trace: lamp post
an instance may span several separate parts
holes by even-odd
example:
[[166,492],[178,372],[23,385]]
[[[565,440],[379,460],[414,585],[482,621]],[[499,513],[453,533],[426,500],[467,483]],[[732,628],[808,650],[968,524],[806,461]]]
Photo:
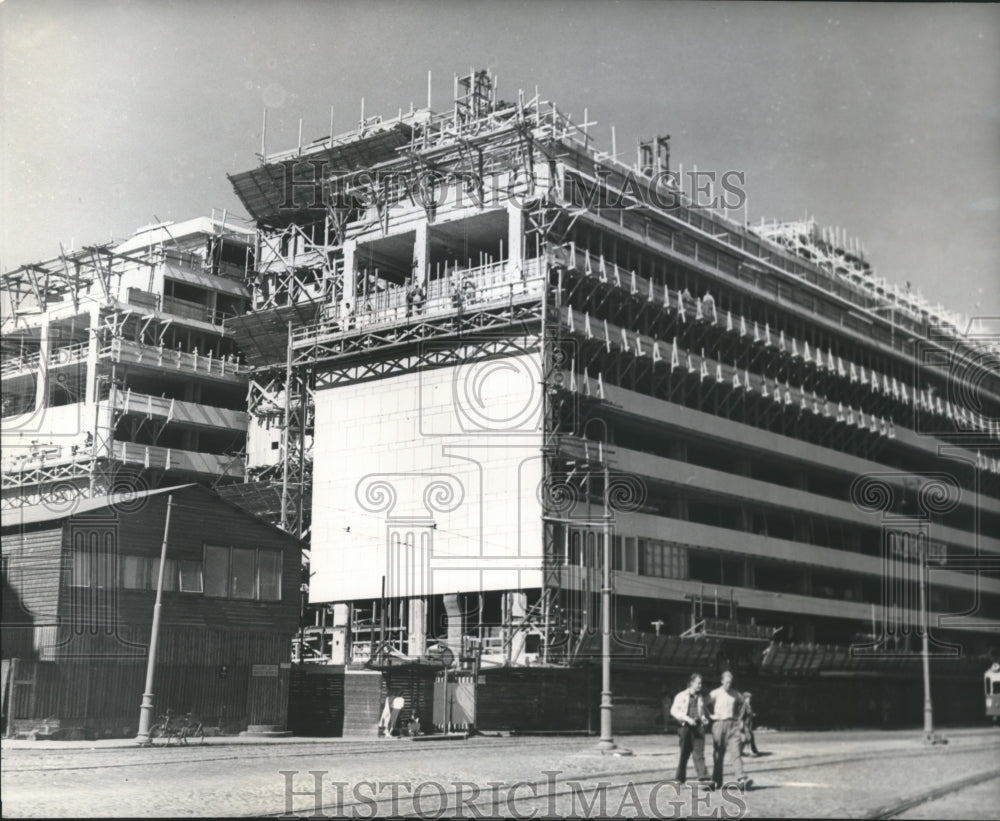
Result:
[[927,560],[928,543],[926,539],[921,541],[919,553],[919,572],[920,608],[922,643],[922,664],[924,699],[923,704],[924,734],[926,743],[937,743],[933,730],[933,710],[930,683],[929,660],[929,611],[927,593],[927,577],[928,573]]
[[136,738],[138,744],[145,746],[150,744],[149,734],[154,713],[153,690],[158,642],[164,578],[172,503],[172,493],[167,498],[166,514],[159,567],[148,660],[145,684],[140,711],[139,725]]
[[[937,744],[942,742],[942,738],[935,734],[933,728],[933,708],[931,692],[929,661],[930,657],[929,636],[929,604],[927,588],[929,539],[926,535],[916,537],[919,598],[919,620],[921,636],[921,651],[923,690],[923,718],[924,744]],[[913,477],[906,477],[903,485],[910,491],[916,492],[919,482]],[[904,500],[904,509],[908,504],[908,495]]]
[[605,461],[603,472],[604,479],[602,528],[603,534],[603,555],[601,601],[602,641],[602,685],[600,711],[600,738],[596,749],[602,754],[631,755],[631,751],[617,745],[613,737],[613,709],[611,683],[611,591],[612,579],[611,514],[609,492],[609,471]]
[[[631,756],[632,751],[617,744],[613,737],[613,708],[611,682],[611,618],[612,606],[611,599],[612,585],[611,510],[609,494],[609,471],[605,464],[604,471],[604,481],[603,512],[601,530],[603,539],[602,552],[601,618],[602,628],[602,682],[600,712],[600,736],[596,749],[601,754],[611,754],[621,756]],[[567,525],[591,524],[593,520],[588,520],[542,516],[545,522]]]
[[607,492],[607,469],[605,471],[604,510],[602,527],[603,543],[603,557],[601,597],[602,647],[602,684],[600,710],[600,739],[597,747],[602,753],[614,751],[617,747],[612,735],[613,711],[611,684],[611,666],[610,662],[611,648],[610,586],[611,582],[610,560],[612,551],[610,543],[611,531]]
[[309,589],[309,584],[303,581],[300,585],[300,613],[299,636],[297,659],[299,663],[304,663],[304,633],[305,609],[306,599]]

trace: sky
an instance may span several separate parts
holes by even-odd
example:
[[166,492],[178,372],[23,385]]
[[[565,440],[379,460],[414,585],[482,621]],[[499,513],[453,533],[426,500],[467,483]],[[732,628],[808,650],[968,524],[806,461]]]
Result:
[[301,118],[304,142],[328,135],[332,107],[335,133],[355,127],[365,97],[365,113],[390,115],[426,101],[427,71],[432,71],[434,108],[449,107],[454,74],[488,66],[498,75],[501,97],[534,90],[580,120],[586,107],[598,144],[609,150],[613,124],[620,154],[631,160],[636,139],[670,133],[672,164],[745,172],[750,221],[812,217],[862,240],[879,276],[917,288],[929,299],[972,316],[1000,317],[1000,5],[657,2],[635,0],[382,2],[206,0],[0,0],[0,264],[4,269],[56,255],[64,247],[121,239],[151,221],[185,219],[213,211],[245,214],[225,175],[255,167],[266,106],[268,151],[295,147]]

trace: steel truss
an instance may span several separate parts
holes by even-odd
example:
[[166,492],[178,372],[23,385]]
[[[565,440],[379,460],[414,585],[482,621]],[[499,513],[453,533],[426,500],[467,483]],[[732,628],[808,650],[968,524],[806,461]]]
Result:
[[152,469],[143,470],[142,476],[116,460],[84,454],[77,459],[59,464],[45,465],[3,473],[3,490],[11,493],[0,497],[0,510],[14,510],[29,505],[44,504],[56,511],[73,510],[79,501],[101,495],[121,495],[124,500],[137,490],[143,490],[156,485],[163,471]]
[[500,331],[519,326],[526,327],[541,320],[541,294],[512,296],[509,301],[424,319],[415,318],[408,322],[385,327],[325,334],[306,327],[300,331],[294,343],[293,366],[308,365],[319,366],[349,357],[361,355],[380,356],[406,346]]
[[111,250],[111,245],[87,246],[77,251],[63,251],[54,259],[28,264],[2,274],[2,289],[6,298],[10,300],[9,313],[4,318],[3,327],[5,332],[17,329],[19,316],[26,313],[33,315],[46,313],[53,303],[61,302],[69,295],[75,309],[79,310],[81,298],[96,282],[100,288],[100,297],[107,302],[113,301],[119,289],[114,280],[120,284],[120,278],[129,266],[144,265],[152,271],[158,262],[148,259],[148,252],[142,252],[146,258],[133,254],[118,254]]
[[317,239],[297,224],[291,224],[279,229],[258,229],[258,259],[262,253],[265,260],[260,261],[248,284],[254,294],[254,308],[258,311],[304,303],[323,304],[339,298],[343,290],[343,260],[339,252],[343,240],[342,223],[333,211],[327,211],[323,221],[312,224],[313,233],[322,233],[322,239]]

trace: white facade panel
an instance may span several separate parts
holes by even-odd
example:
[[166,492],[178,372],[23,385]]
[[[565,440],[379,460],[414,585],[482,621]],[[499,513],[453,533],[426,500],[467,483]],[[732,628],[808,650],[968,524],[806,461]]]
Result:
[[380,597],[384,575],[388,596],[420,596],[465,591],[519,589],[542,586],[542,531],[539,487],[542,480],[540,360],[535,352],[515,356],[419,372],[317,391],[314,464],[311,601],[323,602]]

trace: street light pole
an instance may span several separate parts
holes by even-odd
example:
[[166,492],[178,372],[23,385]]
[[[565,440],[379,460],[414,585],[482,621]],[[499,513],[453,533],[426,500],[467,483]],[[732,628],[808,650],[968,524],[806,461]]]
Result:
[[612,732],[613,716],[611,681],[611,598],[612,576],[611,517],[609,491],[609,470],[605,461],[604,472],[603,505],[603,557],[601,599],[602,641],[602,684],[600,714],[600,737],[597,747],[598,751],[603,754],[630,755],[631,751],[620,747],[615,743]]
[[925,740],[934,743],[933,724],[933,712],[930,683],[929,662],[929,616],[927,594],[927,554],[928,544],[926,540],[922,540],[919,552],[919,577],[922,644],[922,659],[924,698],[923,711]]
[[161,550],[149,652],[145,684],[140,711],[139,725],[136,740],[139,745],[150,745],[149,733],[154,713],[153,690],[158,642],[163,588],[172,503],[172,493],[167,500],[165,523]]
[[602,529],[603,540],[602,549],[603,557],[601,599],[602,641],[602,684],[600,714],[600,739],[597,747],[602,751],[610,751],[616,748],[612,733],[612,717],[613,711],[611,687],[610,655],[611,651],[610,598],[610,566],[611,550],[610,541],[611,533],[607,483],[607,469],[605,469],[604,506]]

